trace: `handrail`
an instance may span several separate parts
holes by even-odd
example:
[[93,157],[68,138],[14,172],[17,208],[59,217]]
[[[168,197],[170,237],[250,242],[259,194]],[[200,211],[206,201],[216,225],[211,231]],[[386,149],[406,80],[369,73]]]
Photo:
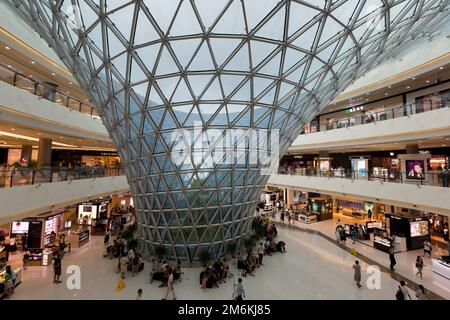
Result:
[[109,168],[101,166],[84,166],[66,167],[51,167],[38,169],[34,168],[19,167],[17,168],[0,168],[0,188],[4,188],[28,185],[57,182],[62,181],[68,181],[113,176],[119,176],[124,175],[124,169],[121,167],[113,167]]
[[95,108],[88,104],[82,102],[76,99],[58,91],[51,85],[32,79],[22,74],[18,71],[2,64],[0,64],[0,80],[16,87],[20,88],[45,99],[63,106],[72,110],[75,110],[81,113],[87,114],[95,118],[99,118]]
[[[450,101],[441,101],[437,102],[435,101],[427,107],[419,103],[408,104],[387,108],[381,111],[371,112],[371,109],[365,110],[365,114],[340,118],[336,120],[324,123],[310,122],[306,127],[302,134],[306,134],[327,131],[372,123],[408,116],[415,114],[422,113],[447,107],[450,107]],[[364,109],[357,109],[361,107],[355,107],[355,111],[361,111]]]
[[368,171],[364,170],[338,169],[323,170],[314,168],[301,168],[284,170],[284,168],[280,168],[278,172],[280,175],[324,177],[356,180],[377,181],[400,183],[414,183],[420,185],[428,185],[445,187],[449,187],[450,172],[446,171],[427,172],[421,174],[417,174],[413,172],[407,172],[394,169],[387,169],[382,171],[373,169]]

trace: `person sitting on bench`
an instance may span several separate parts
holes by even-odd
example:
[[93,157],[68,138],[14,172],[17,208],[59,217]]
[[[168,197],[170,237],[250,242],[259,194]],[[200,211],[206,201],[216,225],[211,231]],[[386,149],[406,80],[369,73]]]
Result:
[[282,252],[280,253],[285,253],[286,251],[285,246],[285,242],[283,241],[279,241],[276,245],[277,251]]

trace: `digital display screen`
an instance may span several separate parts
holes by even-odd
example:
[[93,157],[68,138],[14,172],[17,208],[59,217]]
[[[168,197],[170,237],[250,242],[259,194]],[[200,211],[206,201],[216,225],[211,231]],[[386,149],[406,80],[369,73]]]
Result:
[[410,229],[411,237],[425,236],[429,234],[428,227],[428,222],[426,221],[416,221],[410,223]]
[[424,160],[405,160],[406,169],[407,179],[411,179],[420,180],[425,178],[425,165]]
[[29,222],[23,222],[17,221],[12,223],[12,228],[11,233],[15,234],[19,234],[28,233],[29,227]]

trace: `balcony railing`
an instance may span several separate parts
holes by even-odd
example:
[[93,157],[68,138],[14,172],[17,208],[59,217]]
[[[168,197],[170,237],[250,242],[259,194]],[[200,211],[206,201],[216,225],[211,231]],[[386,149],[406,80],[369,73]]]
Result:
[[66,167],[53,167],[41,169],[21,168],[14,168],[0,169],[0,188],[4,188],[28,185],[66,181],[86,179],[102,177],[117,176],[124,175],[124,169],[120,167],[110,168],[102,167],[74,167],[70,168]]
[[357,171],[349,169],[340,169],[322,170],[314,168],[306,168],[288,169],[280,168],[278,173],[284,175],[292,175],[318,177],[323,177],[355,180],[380,181],[398,183],[410,183],[421,185],[428,185],[445,187],[449,187],[449,181],[450,173],[443,171],[441,172],[435,171],[423,173],[410,172],[406,172],[393,169],[387,169],[382,171],[378,170],[359,170]]
[[96,118],[100,118],[94,108],[89,104],[84,103],[67,95],[57,91],[53,85],[31,79],[15,70],[4,65],[0,64],[0,80],[9,84],[27,91],[35,95],[65,107],[91,116]]
[[358,115],[346,117],[343,117],[339,119],[322,123],[312,122],[308,125],[306,127],[303,133],[313,133],[321,131],[328,131],[338,129],[351,127],[360,125],[394,119],[421,113],[439,109],[446,107],[450,107],[450,101],[434,101],[429,104],[412,104],[387,108],[381,111],[372,112],[368,109],[364,115]]

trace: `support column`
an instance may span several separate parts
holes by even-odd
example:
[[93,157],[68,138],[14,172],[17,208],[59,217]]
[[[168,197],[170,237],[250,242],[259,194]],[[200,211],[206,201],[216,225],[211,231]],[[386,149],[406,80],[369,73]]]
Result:
[[22,159],[28,163],[32,158],[32,145],[22,145],[21,154],[21,159],[19,160],[23,160]]
[[38,168],[41,169],[50,169],[51,165],[52,145],[52,139],[40,138],[39,140],[38,161]]
[[406,154],[417,154],[419,153],[419,149],[418,144],[407,144],[406,147]]

